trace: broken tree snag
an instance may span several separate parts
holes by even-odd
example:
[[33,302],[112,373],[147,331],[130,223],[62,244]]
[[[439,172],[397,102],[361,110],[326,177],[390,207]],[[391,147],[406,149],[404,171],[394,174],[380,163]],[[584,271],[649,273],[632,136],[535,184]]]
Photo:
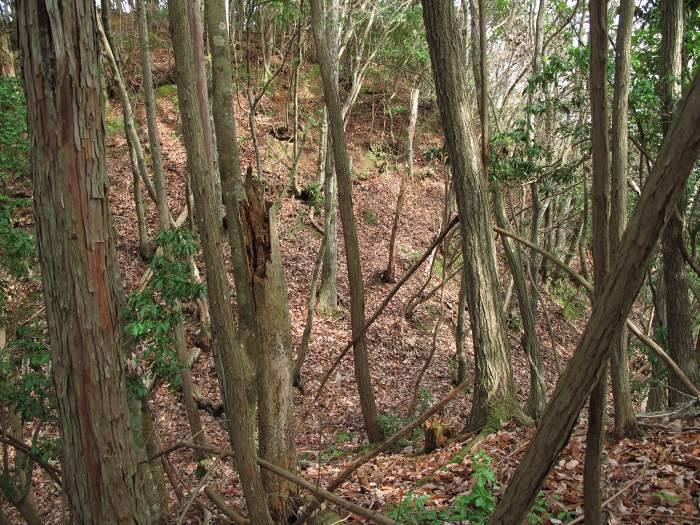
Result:
[[619,336],[644,277],[649,259],[660,234],[681,196],[700,150],[700,75],[696,75],[688,94],[679,106],[671,128],[664,141],[651,174],[645,186],[636,213],[627,227],[610,272],[603,283],[599,297],[577,350],[559,381],[535,434],[491,520],[491,524],[520,524],[534,501],[539,488],[569,438],[579,413],[599,377],[602,364],[609,355],[609,341]]
[[[243,224],[246,235],[248,262],[251,272],[258,349],[255,353],[255,363],[257,376],[259,442],[259,457],[288,471],[297,472],[294,436],[295,432],[292,381],[292,335],[287,292],[280,253],[277,220],[278,204],[266,200],[262,184],[254,179],[249,170],[245,184],[247,203],[242,206]],[[283,522],[295,513],[298,490],[296,485],[267,471],[262,471],[263,484],[269,497],[268,504],[273,517],[278,521]]]

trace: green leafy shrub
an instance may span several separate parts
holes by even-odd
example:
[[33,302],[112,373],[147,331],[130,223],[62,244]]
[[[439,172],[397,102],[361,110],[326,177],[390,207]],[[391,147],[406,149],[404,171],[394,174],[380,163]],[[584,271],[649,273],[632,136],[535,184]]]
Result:
[[[144,349],[140,357],[148,362],[154,375],[170,382],[171,386],[178,387],[180,383],[180,368],[176,353],[173,329],[182,319],[180,303],[192,301],[204,295],[204,286],[195,280],[191,273],[188,261],[197,251],[197,240],[193,233],[185,228],[178,228],[167,231],[161,231],[156,238],[157,245],[163,249],[161,254],[155,255],[150,266],[154,276],[142,291],[136,291],[129,296],[124,314],[126,332],[138,343],[142,344]],[[139,391],[131,391],[136,395],[144,394]],[[138,389],[140,385],[130,385]]]
[[18,177],[26,177],[28,173],[29,147],[27,128],[27,111],[25,98],[20,78],[0,78],[0,183]]
[[[483,450],[472,455],[472,465],[473,471],[470,476],[471,488],[469,492],[455,497],[449,507],[441,510],[429,506],[430,498],[427,494],[418,496],[411,492],[406,495],[398,506],[392,506],[387,514],[391,518],[408,525],[439,525],[446,522],[455,523],[486,524],[495,509],[497,502],[495,492],[500,489],[495,473],[490,466],[492,459]],[[528,522],[532,524],[544,523],[555,517],[559,520],[569,520],[573,515],[565,509],[555,515],[551,514],[545,494],[541,491],[528,517]]]

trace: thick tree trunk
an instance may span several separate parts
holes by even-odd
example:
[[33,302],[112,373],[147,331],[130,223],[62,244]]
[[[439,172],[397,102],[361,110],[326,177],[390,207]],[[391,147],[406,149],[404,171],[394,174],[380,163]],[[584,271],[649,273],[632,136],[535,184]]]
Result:
[[[687,200],[685,194],[663,233],[661,248],[663,276],[665,288],[667,339],[669,354],[678,363],[689,378],[696,384],[700,382],[700,357],[695,352],[691,331],[692,325],[688,292],[689,286],[684,260],[680,251],[679,244],[684,242],[683,225]],[[662,105],[662,129],[667,133],[674,106],[681,93],[683,35],[684,5],[683,0],[664,0],[662,4],[662,32],[661,45],[662,63],[660,72]],[[689,400],[687,389],[674,378],[669,377],[669,405],[674,406],[681,405]]]
[[[611,168],[610,250],[611,254],[617,252],[627,219],[628,131],[628,106],[630,67],[630,51],[634,4],[634,0],[621,0],[615,48],[615,78],[612,107],[611,153],[612,157]],[[615,412],[615,433],[618,438],[637,437],[641,434],[634,410],[630,383],[627,350],[627,333],[625,329],[619,339],[612,342],[610,375]]]
[[468,304],[475,351],[475,386],[471,411],[467,427],[477,428],[487,425],[499,425],[501,421],[522,414],[516,400],[509,350],[498,293],[498,283],[495,266],[495,245],[490,223],[491,217],[484,177],[469,117],[470,103],[463,88],[467,83],[467,66],[461,43],[462,36],[458,27],[456,7],[450,2],[434,2],[423,0],[423,12],[441,116],[453,174],[459,210]]
[[224,377],[220,377],[224,402],[229,419],[230,442],[235,452],[235,459],[245,496],[251,522],[265,525],[272,523],[266,504],[266,497],[259,470],[255,461],[254,440],[254,428],[248,413],[248,405],[245,386],[245,362],[243,350],[236,337],[222,246],[223,240],[219,223],[219,208],[213,178],[213,156],[205,138],[205,123],[209,123],[208,102],[200,99],[201,85],[197,77],[200,70],[195,63],[195,57],[201,58],[201,42],[193,40],[190,19],[198,17],[199,13],[185,0],[170,0],[168,4],[177,73],[178,98],[182,116],[184,138],[187,151],[187,162],[197,208],[197,216],[207,272],[207,288],[210,301],[215,354],[220,361]]
[[680,199],[686,183],[700,151],[700,75],[696,75],[689,92],[677,112],[640,199],[637,211],[627,227],[610,273],[601,287],[591,317],[576,351],[560,379],[531,442],[489,523],[494,524],[521,524],[529,510],[544,479],[568,441],[578,415],[591,391],[600,378],[600,371],[609,356],[610,340],[619,336],[643,280],[649,260],[662,230]]
[[352,335],[356,342],[353,348],[354,366],[366,431],[370,442],[380,442],[383,437],[378,425],[376,407],[367,356],[364,309],[364,288],[355,218],[353,208],[351,171],[343,119],[339,100],[337,83],[333,80],[333,68],[329,48],[324,38],[322,22],[323,9],[320,0],[311,0],[312,25],[315,42],[321,68],[324,96],[329,118],[329,127],[336,169],[339,207],[343,229],[350,291]]
[[18,14],[28,108],[37,233],[44,296],[53,358],[53,373],[63,448],[63,487],[69,499],[75,522],[87,524],[140,524],[158,522],[158,504],[152,497],[149,467],[137,463],[142,453],[136,445],[129,416],[124,355],[121,350],[121,328],[118,309],[119,287],[108,202],[99,69],[95,67],[99,57],[95,5],[91,1],[67,0],[59,7],[55,2],[22,1]]
[[[295,431],[292,376],[292,337],[288,298],[279,246],[277,219],[277,205],[265,202],[263,190],[250,176],[246,182],[247,201],[244,222],[248,239],[249,262],[253,270],[253,291],[257,316],[257,336],[258,348],[256,361],[258,397],[259,456],[264,459],[288,471],[297,472],[294,435]],[[262,481],[268,496],[268,504],[273,517],[277,523],[286,523],[296,509],[297,489],[295,485],[263,470]]]

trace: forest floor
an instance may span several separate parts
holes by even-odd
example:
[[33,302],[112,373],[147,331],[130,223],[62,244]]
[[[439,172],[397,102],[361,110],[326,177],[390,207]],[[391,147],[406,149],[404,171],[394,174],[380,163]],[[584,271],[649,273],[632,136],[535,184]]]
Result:
[[[390,453],[382,454],[361,468],[337,493],[346,498],[376,510],[398,505],[405,498],[428,496],[425,507],[446,508],[473,488],[473,454],[482,451],[492,459],[490,466],[497,480],[496,496],[507,483],[535,430],[510,423],[490,435],[463,434],[470,405],[469,390],[438,415],[450,435],[442,448],[424,455],[422,434],[417,433]],[[645,436],[638,440],[607,441],[602,475],[605,506],[612,523],[700,523],[700,420],[658,418],[644,419]],[[407,412],[417,374],[429,356],[437,321],[435,354],[420,385],[419,412],[453,389],[455,344],[453,335],[458,299],[459,280],[448,282],[441,302],[438,293],[418,306],[410,320],[405,315],[407,303],[428,278],[427,264],[403,287],[368,333],[369,358],[381,424],[390,434],[409,419]],[[317,313],[304,371],[305,391],[294,390],[297,415],[297,448],[303,477],[325,484],[367,448],[350,353],[331,378],[317,406],[303,417],[322,377],[349,339],[349,293],[339,224],[339,310],[328,315]],[[355,176],[353,194],[359,232],[366,289],[367,316],[374,311],[392,287],[379,278],[387,263],[388,245],[403,161],[399,158],[397,171],[393,165],[389,124],[377,95],[364,93],[353,109],[347,132]],[[416,136],[416,176],[410,184],[397,239],[397,275],[408,269],[441,230],[446,168],[438,161],[426,159],[425,150],[442,146],[435,108],[421,108]],[[313,217],[309,203],[286,197],[281,208],[280,235],[295,343],[299,343],[304,326],[311,276],[321,237],[311,221],[322,224],[322,207]],[[108,173],[119,261],[128,294],[136,287],[147,266],[138,259],[136,222],[132,194],[131,170],[121,127],[120,107],[113,102],[107,119]],[[589,314],[585,293],[566,285],[553,286],[543,294],[539,324],[545,382],[550,394],[558,376],[551,338],[564,365],[574,350]],[[543,522],[566,523],[581,514],[586,418],[584,409],[570,441],[545,483]],[[184,207],[186,156],[180,133],[174,85],[158,88],[159,116],[171,213],[176,217]],[[284,125],[285,93],[264,99],[256,120],[266,176],[274,186],[286,183],[291,163],[291,145],[272,138],[270,128]],[[316,177],[319,127],[321,104],[317,80],[310,71],[302,75],[301,112],[307,123],[307,137],[299,166],[299,184],[306,188]],[[163,447],[188,438],[188,426],[179,393],[162,383],[151,398]],[[209,479],[235,508],[245,508],[232,461],[221,462]],[[519,399],[524,406],[529,388],[529,366],[521,347],[517,322],[510,327],[513,367]],[[59,491],[37,470],[36,497],[45,523],[60,523]],[[205,347],[193,366],[194,381],[205,396],[217,402],[219,398],[211,351]],[[187,450],[169,455],[186,493],[199,485],[194,458]],[[246,127],[245,100],[240,95],[238,111],[242,167],[255,164]],[[227,448],[227,435],[220,421],[202,411],[206,441]],[[150,235],[157,231],[157,211],[144,192]],[[196,319],[187,322],[189,345],[197,346]],[[394,136],[402,138],[406,116],[394,117]],[[203,515],[194,505],[183,523],[200,523]],[[632,360],[633,378],[645,361],[636,353]],[[175,521],[182,509],[170,487]],[[499,269],[504,295],[509,278],[504,266]],[[473,364],[471,336],[467,326],[466,352]],[[339,510],[346,523],[359,523],[360,519]],[[396,102],[408,106],[406,93],[398,93]],[[144,123],[143,106],[135,108],[140,121]],[[612,432],[612,406],[610,402],[608,431]],[[436,270],[430,288],[441,282]],[[637,399],[637,411],[643,412],[643,399]],[[217,513],[213,523],[228,522]],[[205,273],[200,253],[199,270]],[[145,127],[140,132],[146,145]],[[211,507],[203,495],[199,500]]]

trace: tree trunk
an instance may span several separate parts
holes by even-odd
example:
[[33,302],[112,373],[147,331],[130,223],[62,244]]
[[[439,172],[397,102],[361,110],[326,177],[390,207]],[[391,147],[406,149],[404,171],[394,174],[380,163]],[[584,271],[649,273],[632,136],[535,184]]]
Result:
[[458,302],[457,323],[456,321],[455,334],[456,358],[457,364],[456,377],[454,383],[457,385],[461,384],[466,378],[468,371],[468,367],[465,355],[464,344],[465,331],[466,303],[467,292],[466,281],[466,275],[463,269],[460,273],[460,288]]
[[[612,157],[611,168],[610,250],[612,254],[618,250],[627,219],[628,131],[628,106],[630,67],[630,51],[634,6],[634,0],[621,0],[615,48],[615,78],[612,108],[611,153]],[[632,438],[641,435],[634,410],[630,383],[627,350],[627,331],[623,330],[621,338],[612,342],[610,374],[615,412],[615,433],[617,438]]]
[[330,50],[324,38],[322,21],[323,11],[320,0],[311,0],[312,27],[322,75],[324,96],[329,118],[329,126],[337,177],[339,206],[344,235],[344,241],[350,289],[352,336],[356,343],[353,347],[354,367],[366,431],[370,442],[380,442],[383,437],[378,425],[376,407],[367,356],[364,309],[364,288],[355,218],[353,208],[351,171],[343,119],[338,94],[338,86],[334,79]]
[[[691,330],[692,326],[688,293],[689,285],[684,261],[678,245],[685,242],[683,236],[683,225],[687,200],[685,194],[680,201],[677,210],[671,217],[662,237],[661,251],[663,276],[665,288],[667,339],[669,354],[681,367],[688,377],[696,384],[700,382],[700,356],[695,354]],[[667,133],[674,106],[681,93],[684,8],[683,0],[665,0],[662,4],[662,28],[661,47],[662,63],[660,72],[662,107],[662,130]],[[687,388],[672,376],[669,380],[669,404],[674,407],[683,404],[689,400]]]
[[11,44],[10,31],[10,24],[6,23],[4,21],[0,23],[0,78],[14,77],[16,76],[15,67],[15,59]]
[[322,310],[332,312],[336,310],[338,305],[337,280],[338,254],[336,198],[337,200],[337,182],[331,134],[327,134],[324,168],[324,184],[323,188],[324,202],[324,223],[327,227],[324,232],[326,240],[326,247],[323,257],[321,280],[319,292],[319,305]]
[[143,201],[139,181],[139,170],[136,158],[136,154],[127,135],[126,139],[132,171],[132,190],[136,216],[137,220],[138,244],[139,255],[142,261],[149,262],[153,256],[153,249],[149,243],[145,219]]
[[[651,354],[647,357],[651,363],[651,375],[647,401],[645,409],[648,412],[659,412],[668,409],[668,369],[662,361],[656,356]],[[650,276],[648,279],[648,285],[651,290],[654,308],[652,314],[653,315],[652,326],[655,339],[666,347],[668,346],[666,339],[667,332],[665,318],[666,313],[665,300],[666,296],[662,272],[659,272],[655,287]]]
[[143,80],[143,86],[149,139],[155,191],[157,198],[159,221],[161,228],[170,223],[170,216],[165,185],[160,137],[157,123],[155,94],[154,94],[148,31],[145,0],[137,0],[137,22],[139,38],[139,46]]
[[104,152],[103,102],[98,67],[98,45],[95,3],[83,0],[67,0],[61,5],[29,0],[20,4],[18,15],[28,110],[37,233],[45,305],[53,358],[53,373],[63,448],[63,487],[69,499],[75,522],[87,524],[137,524],[158,522],[158,503],[152,498],[150,472],[147,466],[138,464],[140,453],[135,443],[128,408],[125,361],[122,351],[118,304],[120,281],[111,234]]
[[[591,0],[589,4],[590,8],[590,93],[591,115],[592,173],[592,232],[594,271],[594,287],[593,302],[594,308],[610,266],[610,192],[607,91],[607,53],[608,45],[607,0]],[[595,525],[603,523],[602,508],[600,496],[600,469],[604,444],[605,420],[607,405],[607,364],[603,364],[598,374],[598,381],[591,394],[589,404],[589,414],[584,471],[584,513],[586,522]]]
[[247,199],[242,179],[237,136],[237,127],[233,109],[234,99],[234,86],[231,80],[233,76],[228,32],[221,25],[225,16],[225,6],[221,0],[211,0],[206,2],[205,9],[212,59],[213,106],[217,109],[213,113],[219,159],[222,193],[226,212],[225,219],[231,253],[232,265],[239,315],[239,329],[238,338],[245,351],[246,361],[246,387],[249,406],[249,416],[254,422],[257,393],[254,362],[257,351],[256,333],[256,313],[252,285],[252,276],[248,260],[239,211],[240,207]]
[[498,283],[495,266],[495,247],[490,223],[491,217],[484,178],[469,117],[470,104],[464,87],[467,83],[466,58],[463,53],[462,36],[457,25],[456,7],[450,2],[433,2],[423,0],[423,13],[435,80],[438,102],[454,178],[459,213],[468,302],[475,353],[475,386],[471,412],[467,426],[472,429],[488,425],[498,426],[502,420],[521,415],[516,399],[509,351],[498,293]]
[[[245,206],[245,226],[248,239],[249,264],[253,270],[253,291],[257,316],[257,360],[259,456],[264,459],[288,471],[297,472],[294,435],[295,431],[292,376],[292,337],[288,298],[280,252],[277,222],[277,205],[265,202],[262,187],[254,181],[251,174],[246,182],[247,202]],[[269,507],[275,522],[284,523],[295,513],[298,490],[295,485],[264,470],[261,477],[268,496]]]
[[[501,236],[507,263],[513,278],[514,287],[518,302],[520,315],[523,326],[523,333],[521,339],[522,348],[528,358],[530,370],[530,389],[526,411],[529,416],[538,421],[544,411],[546,400],[546,388],[542,376],[542,368],[539,342],[536,329],[536,318],[531,306],[533,302],[528,294],[527,280],[523,271],[524,265],[520,248],[512,245],[506,237]],[[502,195],[499,188],[494,187],[492,191],[496,221],[500,228],[509,229],[509,225],[506,219]],[[536,289],[532,293],[539,293]]]
[[255,461],[254,440],[254,430],[251,419],[248,415],[248,405],[245,387],[245,361],[243,351],[236,337],[222,247],[223,242],[219,220],[219,205],[212,175],[213,169],[213,157],[205,138],[205,123],[209,123],[208,102],[200,99],[201,89],[195,57],[201,59],[201,41],[193,39],[189,20],[199,16],[198,10],[192,8],[186,0],[169,0],[168,5],[177,74],[178,98],[182,115],[183,135],[187,152],[187,163],[197,208],[197,216],[207,272],[207,287],[210,304],[215,354],[220,361],[224,377],[220,377],[224,402],[229,419],[230,442],[235,452],[235,459],[245,496],[251,522],[265,525],[272,523],[266,504],[266,497],[259,470]]
[[[337,182],[336,165],[333,154],[333,137],[330,131],[330,121],[327,107],[324,112],[326,119],[326,148],[324,160],[324,216],[329,218],[323,222],[328,225],[328,230],[324,232],[326,239],[326,248],[323,259],[319,297],[319,305],[322,311],[336,311],[338,304],[337,281],[338,255],[337,224],[337,211],[336,207],[337,195]],[[337,90],[339,73],[339,0],[330,0],[328,8],[325,12],[324,21],[329,60],[333,82]]]
[[99,18],[97,21],[97,27],[100,37],[102,46],[101,51],[105,56],[111,68],[114,79],[117,84],[120,99],[124,116],[125,129],[135,153],[139,172],[151,199],[157,203],[157,196],[153,184],[147,175],[148,171],[142,146],[136,130],[133,112],[126,87],[123,81],[119,67],[108,37],[107,29],[103,28]]
[[408,171],[402,174],[396,206],[389,247],[389,255],[387,268],[384,273],[384,280],[388,282],[395,282],[395,257],[396,239],[408,181],[412,181],[414,168],[413,157],[414,157],[413,146],[418,109],[419,90],[416,88],[411,88],[411,95],[409,123],[407,129],[406,150]]
[[609,341],[619,336],[644,278],[648,263],[661,232],[681,197],[700,150],[700,75],[696,75],[688,94],[680,106],[662,146],[650,177],[644,187],[637,210],[627,227],[610,273],[601,287],[593,312],[576,351],[560,379],[531,442],[489,523],[516,525],[522,523],[533,502],[542,483],[568,441],[579,413],[600,376],[600,371],[609,356]]

